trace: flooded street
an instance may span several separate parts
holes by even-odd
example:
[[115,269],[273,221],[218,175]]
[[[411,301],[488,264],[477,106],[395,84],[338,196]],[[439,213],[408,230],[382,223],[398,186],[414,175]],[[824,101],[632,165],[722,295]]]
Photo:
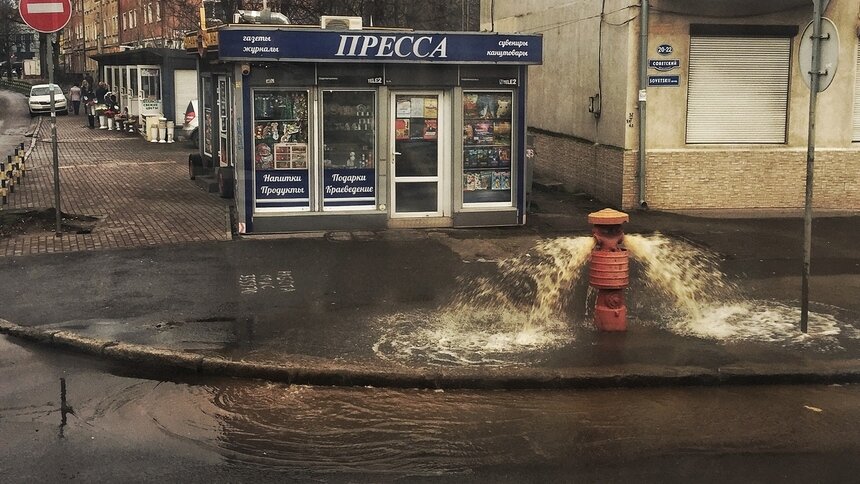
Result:
[[[617,483],[630,479],[667,482],[694,475],[700,480],[783,475],[789,480],[846,480],[860,469],[855,458],[860,449],[860,390],[855,386],[793,386],[554,391],[449,391],[291,386],[239,379],[182,380],[168,375],[143,375],[89,358],[17,344],[2,337],[0,347],[0,435],[4,435],[0,474],[17,482],[53,480],[117,480],[150,481],[181,478],[189,481],[225,482],[239,479],[335,482],[445,481],[450,482],[562,482],[575,477]],[[60,377],[66,380],[66,413],[62,409]]]

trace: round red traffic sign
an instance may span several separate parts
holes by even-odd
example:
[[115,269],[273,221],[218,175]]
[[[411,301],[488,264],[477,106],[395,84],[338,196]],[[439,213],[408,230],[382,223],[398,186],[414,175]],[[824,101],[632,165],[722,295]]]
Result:
[[19,3],[19,10],[21,17],[25,23],[38,32],[47,33],[53,33],[63,28],[70,20],[72,11],[71,4],[71,0],[21,0]]

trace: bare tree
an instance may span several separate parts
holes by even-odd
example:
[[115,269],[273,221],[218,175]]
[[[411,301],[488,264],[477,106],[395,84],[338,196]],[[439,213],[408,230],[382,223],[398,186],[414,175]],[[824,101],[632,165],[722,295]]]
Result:
[[176,40],[183,38],[185,33],[189,31],[196,30],[199,26],[199,1],[195,0],[161,0],[161,21],[163,38]]
[[20,17],[16,3],[11,0],[0,0],[0,54],[8,81],[12,79],[13,61],[12,57],[14,41],[17,35],[23,31],[23,22]]
[[[319,23],[321,15],[332,15],[357,16],[362,17],[364,25],[409,28],[420,30],[478,30],[479,18],[480,0],[427,0],[415,1],[393,0],[268,0],[267,4],[270,9],[283,13],[295,24],[315,25]],[[263,5],[263,0],[218,0],[217,4],[223,12],[219,17],[228,22],[236,9],[241,8],[258,11]]]

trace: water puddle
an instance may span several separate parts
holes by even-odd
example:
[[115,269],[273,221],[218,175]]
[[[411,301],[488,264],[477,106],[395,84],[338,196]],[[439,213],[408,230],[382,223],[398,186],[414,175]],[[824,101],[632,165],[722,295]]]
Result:
[[[541,242],[523,255],[497,262],[497,271],[491,275],[472,278],[461,277],[457,283],[461,290],[457,296],[434,312],[398,313],[378,321],[381,336],[373,348],[375,354],[385,360],[436,365],[534,365],[551,358],[557,350],[592,344],[578,342],[578,335],[594,332],[591,313],[596,293],[588,287],[584,270],[594,245],[593,237],[564,237]],[[683,241],[657,234],[647,235],[625,235],[624,243],[631,255],[631,286],[627,293],[631,324],[721,344],[752,343],[805,348],[821,351],[840,351],[845,340],[860,341],[860,329],[838,318],[839,309],[816,304],[810,315],[809,334],[799,331],[800,306],[790,301],[764,301],[745,298],[737,284],[719,270],[720,260],[717,255]]]

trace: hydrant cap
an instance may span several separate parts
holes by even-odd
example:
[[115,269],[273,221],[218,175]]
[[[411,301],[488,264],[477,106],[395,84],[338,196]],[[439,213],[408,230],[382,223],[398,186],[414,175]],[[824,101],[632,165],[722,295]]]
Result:
[[588,222],[593,225],[619,225],[629,221],[629,214],[608,208],[592,213],[588,215]]

